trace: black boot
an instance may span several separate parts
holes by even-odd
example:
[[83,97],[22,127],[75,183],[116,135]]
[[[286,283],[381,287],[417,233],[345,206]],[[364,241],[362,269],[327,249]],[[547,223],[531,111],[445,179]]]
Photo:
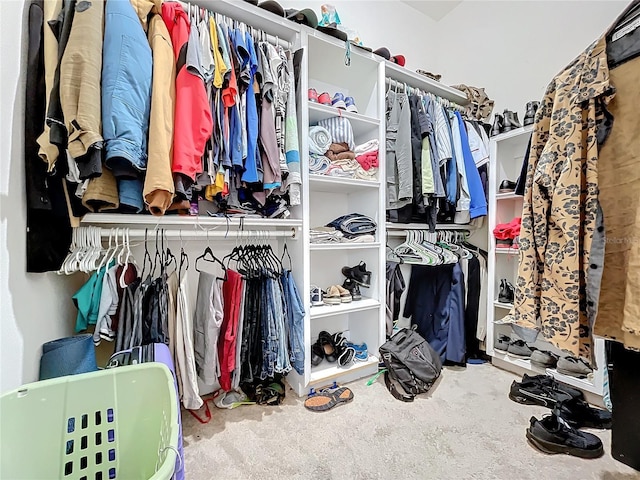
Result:
[[524,122],[523,122],[525,126],[530,125],[534,123],[535,115],[539,106],[539,102],[535,101],[531,101],[533,102],[528,102],[526,105],[526,114],[525,112]]
[[517,112],[513,112],[506,109],[503,114],[504,118],[504,132],[510,131],[513,129],[521,128],[522,126],[519,121],[517,116]]
[[504,120],[502,116],[498,114],[494,114],[494,121],[493,126],[491,130],[491,136],[495,136],[501,133],[502,133],[504,126]]

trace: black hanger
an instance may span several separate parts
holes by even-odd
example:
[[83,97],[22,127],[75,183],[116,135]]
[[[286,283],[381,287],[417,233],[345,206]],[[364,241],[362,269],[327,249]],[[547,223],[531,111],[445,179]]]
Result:
[[142,272],[140,278],[144,280],[146,270],[147,260],[148,258],[150,266],[151,266],[152,261],[153,261],[149,252],[148,249],[147,241],[148,229],[145,229],[144,244],[145,251],[143,259],[143,267]]
[[289,266],[288,270],[291,271],[292,269],[292,260],[290,255],[288,249],[287,243],[285,242],[283,247],[283,251],[282,255],[280,259],[280,263],[284,266],[284,260],[285,254],[287,257],[289,262]]
[[227,269],[223,262],[214,255],[212,249],[208,246],[204,249],[204,253],[195,260],[195,267],[196,271],[201,272],[201,271],[198,267],[198,261],[203,260],[212,263],[218,263],[222,268],[225,273],[224,278],[217,278],[225,281],[228,279]]

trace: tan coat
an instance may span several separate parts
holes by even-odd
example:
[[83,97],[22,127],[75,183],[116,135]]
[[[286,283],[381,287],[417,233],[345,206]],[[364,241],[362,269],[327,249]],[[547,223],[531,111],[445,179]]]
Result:
[[[175,191],[171,168],[174,118],[175,94],[175,63],[171,38],[161,15],[161,8],[162,2],[158,0],[131,0],[132,5],[137,12],[146,31],[153,56],[153,71],[148,150],[148,159],[143,191],[143,195],[151,213],[155,215],[163,215],[172,203]],[[147,22],[148,13],[152,13],[151,19]]]

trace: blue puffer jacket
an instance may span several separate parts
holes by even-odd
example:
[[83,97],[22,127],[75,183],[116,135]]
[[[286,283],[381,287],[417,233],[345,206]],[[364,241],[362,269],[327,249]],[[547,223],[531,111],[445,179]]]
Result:
[[106,143],[106,163],[117,178],[131,178],[140,177],[140,172],[146,169],[147,161],[147,142],[150,112],[152,75],[152,53],[139,17],[129,0],[109,0],[106,4],[103,55],[102,86],[102,122],[103,136]]

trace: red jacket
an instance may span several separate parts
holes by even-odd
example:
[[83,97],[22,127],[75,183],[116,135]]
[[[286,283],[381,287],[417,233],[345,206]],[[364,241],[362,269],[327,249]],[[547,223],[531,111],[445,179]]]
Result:
[[186,67],[186,55],[190,29],[189,17],[180,4],[173,2],[164,2],[162,6],[162,17],[171,36],[176,62],[175,107],[172,169],[173,173],[181,173],[188,176],[195,181],[197,174],[202,172],[202,158],[207,140],[211,137],[213,127],[211,111],[203,80],[199,76],[188,71]]

